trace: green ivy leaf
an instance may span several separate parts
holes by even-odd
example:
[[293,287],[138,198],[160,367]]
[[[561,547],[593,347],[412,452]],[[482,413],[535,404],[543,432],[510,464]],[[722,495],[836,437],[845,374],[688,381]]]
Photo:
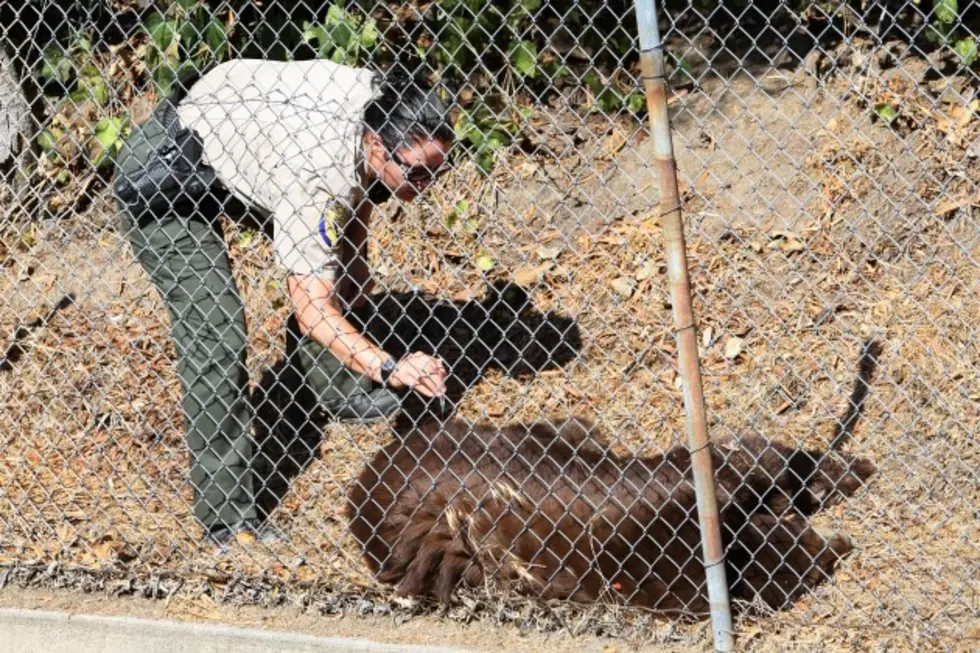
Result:
[[495,159],[494,153],[491,149],[481,148],[477,154],[477,165],[484,174],[490,174],[493,170]]
[[956,22],[959,14],[958,0],[933,0],[933,6],[936,18],[942,23],[950,24]]
[[45,153],[50,154],[54,153],[57,144],[58,138],[51,130],[45,130],[38,135],[37,140],[39,146]]
[[93,97],[101,106],[105,106],[109,100],[109,90],[108,86],[103,79],[99,79],[91,88]]
[[86,84],[84,82],[77,85],[68,96],[76,106],[87,102],[91,97],[91,95]]
[[947,28],[941,24],[933,24],[926,27],[926,40],[937,45],[944,44],[948,37]]
[[101,106],[107,105],[109,98],[109,89],[104,79],[99,75],[94,77],[87,77],[82,80],[79,86],[77,97],[82,101],[89,99],[93,100]]
[[360,44],[365,48],[371,48],[379,41],[379,33],[376,27],[376,23],[374,19],[368,19],[365,23],[361,31],[360,38]]
[[485,252],[484,252],[476,257],[475,262],[476,267],[483,272],[487,272],[495,267],[495,262],[491,256]]
[[92,44],[90,39],[85,35],[79,35],[74,42],[74,49],[79,52],[86,55],[90,55],[92,51]]
[[537,45],[531,41],[523,41],[512,48],[511,53],[511,57],[516,70],[525,76],[535,78],[537,71],[537,60],[538,54]]
[[483,134],[476,126],[470,114],[466,111],[461,111],[454,126],[454,130],[459,141],[469,140],[474,146],[478,147],[482,144],[483,138]]
[[630,112],[637,114],[641,112],[646,106],[646,99],[645,94],[637,91],[630,94],[627,101],[627,105]]
[[896,119],[898,115],[897,109],[889,104],[884,103],[876,105],[875,110],[878,116],[887,122],[890,123]]
[[339,4],[329,6],[325,22],[329,26],[335,26],[347,21],[347,14],[343,6]]
[[214,55],[216,60],[222,60],[227,57],[229,48],[228,39],[224,28],[220,21],[213,19],[205,29],[204,40],[210,50]]
[[681,55],[673,53],[669,53],[670,58],[673,65],[673,69],[672,76],[676,77],[680,83],[694,83],[691,64]]
[[485,146],[491,150],[495,150],[500,148],[512,141],[512,136],[507,130],[494,126],[486,137]]
[[469,201],[461,198],[447,216],[446,223],[447,228],[452,229],[457,223],[462,216],[466,215],[469,209]]
[[100,120],[95,129],[95,139],[99,146],[94,163],[97,167],[102,167],[111,162],[114,154],[118,150],[117,143],[121,140],[123,125],[123,119],[120,117],[112,117]]
[[603,90],[603,84],[596,72],[591,71],[582,76],[582,80],[589,86],[593,93],[598,94]]
[[612,113],[619,110],[623,103],[623,98],[614,88],[608,87],[600,93],[596,100],[596,104],[599,110],[605,113]]
[[352,43],[354,37],[354,33],[349,24],[345,22],[337,25],[330,31],[331,39],[341,49],[348,49]]
[[70,77],[74,67],[66,52],[57,46],[53,46],[44,50],[43,61],[40,76],[46,81],[56,80],[62,83],[67,82]]
[[162,96],[167,96],[171,91],[172,86],[176,78],[176,68],[168,61],[160,63],[153,71],[153,77],[159,88],[159,91]]
[[184,21],[179,31],[180,37],[180,42],[186,50],[191,50],[195,43],[201,41],[202,33],[198,30],[198,26],[194,23],[190,21]]
[[101,146],[107,150],[113,147],[121,138],[123,127],[123,119],[120,117],[103,118],[97,125],[95,130],[96,136]]
[[968,37],[960,40],[955,43],[953,49],[958,54],[961,59],[963,66],[969,67],[977,60],[978,54],[978,46],[977,39]]
[[309,21],[304,21],[303,24],[302,38],[305,43],[314,43],[319,44],[326,36],[326,31],[322,26],[314,24]]
[[569,68],[554,61],[552,61],[542,65],[542,67],[547,76],[554,82],[566,78],[572,77],[572,74]]
[[162,52],[168,48],[173,40],[176,32],[176,21],[160,19],[155,20],[151,20],[148,24],[148,33],[155,47]]

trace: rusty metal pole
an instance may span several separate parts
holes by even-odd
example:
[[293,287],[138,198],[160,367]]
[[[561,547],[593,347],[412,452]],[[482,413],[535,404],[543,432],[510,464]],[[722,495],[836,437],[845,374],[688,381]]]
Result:
[[708,447],[709,441],[698,355],[697,338],[693,313],[681,209],[667,105],[667,88],[663,50],[654,0],[634,0],[639,34],[641,71],[645,87],[661,193],[660,212],[663,229],[678,352],[678,363],[682,382],[689,444],[692,454],[692,463],[715,649],[726,653],[734,650],[734,637],[712,463]]

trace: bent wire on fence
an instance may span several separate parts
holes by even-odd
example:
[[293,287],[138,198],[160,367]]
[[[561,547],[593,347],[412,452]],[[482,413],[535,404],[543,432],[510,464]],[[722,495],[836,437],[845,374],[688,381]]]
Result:
[[[703,648],[710,609],[708,575],[725,576],[735,620],[715,631],[757,650],[971,649],[978,635],[976,402],[980,190],[976,4],[665,3],[660,19],[665,62],[653,67],[634,31],[633,3],[623,1],[383,3],[218,3],[159,2],[0,5],[1,70],[15,73],[26,103],[36,117],[21,138],[35,147],[4,163],[0,228],[0,443],[0,580],[169,596],[266,603],[297,599],[322,611],[411,615],[440,604],[452,619],[481,618]],[[340,294],[354,303],[365,269],[353,254],[362,250],[375,285],[361,306],[342,306],[349,323],[397,360],[416,351],[441,360],[449,372],[444,402],[406,391],[400,414],[375,424],[337,423],[338,398],[376,386],[348,373],[310,335],[286,268],[318,278],[354,269]],[[144,169],[156,143],[179,165],[206,161],[218,182],[207,197],[164,176],[157,217],[121,211],[112,183]],[[696,496],[691,451],[716,469],[719,540],[705,552],[700,528],[711,512]],[[347,230],[362,192],[373,206],[366,244],[334,259],[332,247],[364,236]],[[241,519],[268,526],[216,543],[204,529]],[[373,72],[421,73],[420,85],[392,74],[388,99],[374,105]],[[643,84],[662,69],[670,81],[647,116]],[[685,447],[686,407],[699,410],[702,439]],[[373,152],[382,183],[360,188],[365,151]],[[423,154],[399,141],[407,124],[430,146]],[[667,291],[660,279],[687,272],[690,293]],[[436,152],[449,129],[432,119],[446,105],[455,143]],[[383,182],[401,178],[425,192],[416,200]],[[676,185],[650,163],[676,156]],[[172,113],[158,108],[174,92],[189,94]],[[687,260],[665,253],[664,239],[680,243]],[[377,139],[356,140],[366,114]]]

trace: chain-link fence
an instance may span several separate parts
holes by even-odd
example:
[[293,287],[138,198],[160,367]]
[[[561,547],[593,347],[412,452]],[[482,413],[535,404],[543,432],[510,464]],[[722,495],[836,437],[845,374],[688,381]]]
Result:
[[[9,3],[0,6],[0,157],[6,158],[0,237],[0,416],[0,583],[39,583],[270,604],[293,599],[319,611],[411,615],[444,603],[451,619],[477,618],[703,648],[707,605],[666,271],[652,140],[648,138],[632,3],[460,0],[409,2],[91,2]],[[662,8],[671,111],[729,584],[740,648],[759,650],[972,650],[980,646],[978,260],[980,256],[980,10],[975,2],[786,3],[701,0]],[[381,361],[401,361],[383,384]]]

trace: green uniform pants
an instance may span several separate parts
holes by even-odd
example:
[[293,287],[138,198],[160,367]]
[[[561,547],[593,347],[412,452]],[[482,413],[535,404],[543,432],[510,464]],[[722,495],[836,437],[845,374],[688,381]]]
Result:
[[[120,202],[122,233],[128,238],[136,257],[160,293],[169,315],[182,391],[182,408],[190,459],[190,480],[194,490],[193,513],[205,528],[229,526],[258,517],[255,498],[265,480],[259,472],[270,467],[269,461],[259,460],[249,429],[251,418],[246,365],[246,323],[244,310],[217,218],[222,205],[214,200],[192,205],[177,205],[165,215],[134,215]],[[326,349],[306,337],[301,337],[288,362],[299,370],[318,402],[343,398],[359,389],[370,390],[371,379],[348,370]],[[130,136],[117,165],[122,169],[131,170],[150,161],[163,133],[152,118]]]

